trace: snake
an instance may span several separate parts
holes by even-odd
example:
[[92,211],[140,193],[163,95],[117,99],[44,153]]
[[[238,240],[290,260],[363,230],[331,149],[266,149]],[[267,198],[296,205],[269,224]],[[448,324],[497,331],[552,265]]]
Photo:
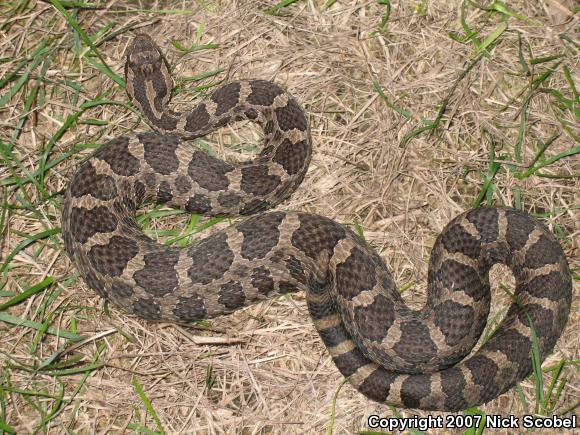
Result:
[[[423,308],[416,310],[407,306],[383,259],[351,228],[325,216],[297,211],[266,211],[287,199],[304,179],[313,153],[308,115],[297,100],[274,82],[258,79],[233,81],[205,94],[190,111],[177,112],[168,107],[173,89],[169,63],[153,38],[139,33],[127,50],[125,66],[126,90],[130,99],[152,125],[154,130],[113,138],[88,157],[73,175],[64,195],[61,219],[63,241],[69,257],[88,286],[126,312],[148,320],[186,324],[230,313],[243,307],[290,292],[305,291],[308,313],[337,368],[359,392],[371,400],[399,407],[453,412],[491,401],[531,374],[534,353],[542,360],[551,353],[566,324],[571,305],[572,279],[566,256],[557,240],[545,225],[521,210],[508,207],[479,207],[467,211],[454,218],[436,238],[429,261],[427,299]],[[151,201],[209,216],[249,216],[187,247],[165,246],[146,236],[136,220],[136,209]],[[264,131],[263,148],[252,160],[228,163],[189,142],[240,119],[255,123]],[[507,265],[515,279],[515,291],[502,323],[474,350],[486,326],[491,298],[489,271],[496,262]]]

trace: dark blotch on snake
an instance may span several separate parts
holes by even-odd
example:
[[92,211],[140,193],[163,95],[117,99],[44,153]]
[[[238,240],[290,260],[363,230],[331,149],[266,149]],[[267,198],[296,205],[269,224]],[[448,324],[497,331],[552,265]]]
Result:
[[208,190],[213,191],[226,190],[229,185],[229,181],[226,174],[233,170],[233,166],[223,161],[213,157],[202,151],[195,151],[188,167],[188,173],[191,178],[199,184],[199,186]]
[[491,359],[483,355],[474,355],[474,356],[465,361],[465,366],[470,370],[472,379],[474,383],[485,388],[487,386],[494,383],[492,382],[499,371],[498,365]]
[[416,376],[411,376],[404,380],[401,386],[401,400],[406,407],[413,408],[417,408],[421,405],[419,400],[429,395],[431,386],[429,375],[418,375]]
[[128,138],[123,136],[113,139],[103,146],[100,150],[95,153],[95,157],[105,161],[110,165],[112,171],[121,176],[129,176],[134,175],[140,171],[140,164],[139,159],[134,156],[129,152],[128,145],[129,141]]
[[188,297],[179,297],[179,301],[173,310],[173,314],[181,321],[186,322],[190,322],[204,318],[207,315],[203,300],[196,291],[190,291]]
[[242,178],[240,186],[243,191],[250,194],[264,196],[269,194],[275,190],[279,185],[281,180],[279,176],[270,174],[268,173],[269,169],[267,165],[253,165],[241,169]]
[[[510,361],[523,367],[529,360],[528,355],[530,351],[531,345],[529,338],[522,335],[517,331],[513,329],[509,329],[496,333],[487,343],[489,351],[501,351]],[[511,308],[508,311],[508,315],[510,314]]]
[[222,207],[231,208],[236,207],[240,202],[240,197],[235,193],[221,193],[218,197],[218,202]]
[[248,96],[246,100],[248,103],[253,105],[270,106],[274,103],[275,98],[279,95],[283,94],[283,90],[270,82],[261,80],[254,80],[249,82],[252,92]]
[[349,376],[356,372],[360,368],[367,364],[369,361],[361,352],[357,347],[349,351],[332,358],[335,364],[341,373],[345,376]]
[[296,285],[290,282],[282,281],[280,281],[278,285],[280,294],[284,294],[297,291],[297,289]]
[[297,102],[293,99],[289,99],[288,104],[284,107],[275,108],[275,111],[280,129],[284,131],[288,131],[292,129],[297,129],[301,131],[306,131],[308,127],[307,121],[303,111]]
[[401,337],[393,347],[396,353],[400,355],[405,355],[407,359],[411,359],[419,363],[427,363],[430,359],[437,351],[437,347],[431,338],[429,328],[419,320],[409,320],[401,323],[399,327],[401,332]]
[[460,342],[471,332],[471,328],[474,318],[474,312],[472,306],[463,305],[453,301],[447,300],[437,305],[433,308],[435,319],[435,323],[444,335],[446,344],[450,346],[455,346]]
[[181,175],[180,175],[176,178],[175,183],[175,190],[180,194],[186,194],[190,190],[192,186],[189,178],[185,176]]
[[384,402],[388,396],[392,384],[398,376],[396,373],[389,372],[380,366],[369,375],[369,376],[364,379],[359,388],[359,391],[375,401]]
[[446,259],[437,270],[433,272],[435,281],[439,283],[451,291],[462,291],[477,301],[488,295],[486,283],[481,280],[476,270],[469,266],[461,263],[453,259]]
[[160,319],[161,315],[161,311],[160,306],[152,299],[140,298],[133,303],[133,309],[134,313],[141,317],[145,319],[154,320]]
[[303,214],[297,214],[301,225],[292,235],[291,240],[293,246],[304,253],[312,259],[316,259],[324,252],[330,257],[336,244],[345,236],[345,230],[336,222],[322,216]]
[[560,272],[556,271],[553,271],[547,274],[535,277],[527,282],[519,285],[522,292],[525,292],[537,298],[546,298],[555,302],[565,297],[567,293],[566,289],[571,286],[570,280],[565,280]]
[[452,367],[440,372],[441,380],[441,387],[446,396],[444,404],[448,409],[464,409],[467,405],[466,401],[463,395],[466,385],[466,381],[464,376],[460,369],[456,367]]
[[115,279],[112,284],[111,288],[111,292],[115,295],[116,295],[120,296],[124,298],[128,298],[132,296],[133,294],[133,288],[132,286],[125,283],[119,279]]
[[193,283],[208,284],[214,280],[223,276],[229,269],[234,259],[234,255],[227,242],[227,235],[223,234],[217,234],[204,240],[198,244],[191,246],[188,250],[188,255],[192,260],[193,264],[188,270],[188,275]]
[[162,135],[152,132],[148,133],[141,133],[137,135],[144,148],[144,154],[145,160],[154,171],[161,174],[168,175],[172,174],[179,168],[179,161],[175,152],[182,140],[178,136],[166,134]]
[[188,201],[185,207],[186,210],[193,213],[208,213],[211,209],[211,203],[208,197],[204,195],[200,194],[196,194],[188,199]]
[[395,315],[393,303],[382,294],[377,294],[373,302],[365,306],[358,306],[354,308],[354,317],[355,321],[358,326],[358,330],[361,335],[366,338],[373,341],[378,341],[382,340],[395,320]]
[[114,231],[117,226],[117,219],[106,206],[98,206],[91,209],[80,208],[76,207],[72,208],[70,215],[70,231],[77,242],[84,243],[97,233],[106,233]]
[[104,298],[108,298],[108,293],[102,282],[94,273],[89,271],[84,277],[85,280],[89,287],[90,287],[100,296]]
[[516,251],[524,247],[528,239],[528,235],[533,231],[535,227],[534,222],[530,220],[528,216],[521,212],[514,210],[506,210],[506,214],[508,218],[507,223],[507,228],[506,237],[510,248]]
[[244,114],[247,118],[251,120],[255,120],[259,115],[258,111],[252,108],[245,110]]
[[547,264],[553,264],[558,263],[561,259],[561,252],[558,246],[553,243],[545,234],[542,234],[536,242],[531,246],[530,246],[526,252],[524,262],[526,267],[535,269]]
[[[337,326],[333,326],[320,331],[319,332],[322,339],[327,346],[332,347],[336,346],[346,341],[351,340],[347,333],[345,329],[341,324]],[[311,313],[310,306],[309,304],[309,310]]]
[[553,335],[551,330],[551,326],[553,323],[553,316],[552,311],[541,306],[541,305],[531,303],[523,306],[521,308],[518,312],[518,318],[523,325],[530,325],[530,321],[531,321],[535,329],[539,339],[546,339]]
[[297,173],[302,169],[306,167],[307,160],[310,152],[310,148],[306,140],[299,141],[295,143],[286,138],[277,148],[273,160],[281,165],[289,174],[293,175]]
[[252,285],[262,294],[267,294],[274,289],[274,282],[271,276],[270,272],[265,266],[260,266],[253,269],[250,277]]
[[498,220],[499,214],[496,209],[488,208],[478,209],[470,211],[466,215],[466,219],[476,227],[481,238],[481,242],[488,243],[497,240],[499,233],[499,229]]
[[[214,122],[216,123],[212,126],[216,129],[224,126],[229,123],[232,119],[232,117],[228,115],[223,115]],[[234,120],[240,117],[236,116],[234,119]]]
[[117,236],[112,236],[106,245],[94,245],[89,251],[88,256],[94,269],[105,275],[112,276],[120,276],[130,260],[138,254],[139,249],[135,241],[125,237]]
[[272,212],[246,221],[238,225],[237,228],[244,236],[241,249],[241,254],[244,259],[251,260],[259,258],[263,258],[278,244],[280,235],[279,226],[285,215],[280,212]]
[[153,190],[157,185],[157,178],[155,174],[151,172],[148,172],[143,175],[143,180],[145,184],[145,185],[148,189]]
[[179,259],[179,249],[168,249],[170,250],[150,253],[144,256],[144,267],[133,274],[134,281],[150,294],[156,297],[161,297],[174,291],[177,287],[179,283],[178,279],[178,275],[175,268]]
[[207,129],[209,125],[210,116],[204,103],[201,103],[190,112],[186,119],[185,130],[189,132],[203,134]]
[[222,285],[218,291],[218,302],[224,306],[229,309],[234,309],[243,306],[246,297],[243,291],[242,285],[236,281],[231,281]]
[[337,291],[345,298],[350,299],[367,290],[371,290],[376,285],[375,270],[375,265],[361,248],[356,246],[352,248],[350,256],[342,263],[338,264],[336,268],[336,279]]
[[160,128],[167,131],[172,131],[176,129],[177,125],[178,122],[180,118],[176,116],[173,116],[167,113],[163,113],[160,119],[157,120],[153,123]]
[[217,105],[215,112],[215,116],[220,116],[230,110],[238,104],[240,93],[240,89],[241,87],[239,82],[233,82],[222,87],[213,92],[210,98],[214,101]]
[[481,247],[480,241],[475,237],[468,233],[461,225],[456,224],[449,227],[448,226],[439,237],[443,245],[448,252],[452,254],[455,253],[461,253],[473,259],[477,259],[480,255]]
[[114,179],[107,175],[97,173],[91,162],[86,162],[75,175],[73,181],[69,190],[72,196],[79,197],[89,194],[95,198],[103,200],[108,200],[112,199],[117,195],[117,191]]
[[161,203],[165,203],[171,201],[173,198],[173,194],[171,186],[168,182],[164,180],[160,183],[157,194],[157,201]]

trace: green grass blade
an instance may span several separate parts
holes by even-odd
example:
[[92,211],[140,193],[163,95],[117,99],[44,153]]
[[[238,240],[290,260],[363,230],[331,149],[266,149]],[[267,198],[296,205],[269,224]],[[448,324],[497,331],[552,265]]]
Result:
[[32,73],[40,63],[44,60],[46,56],[51,50],[46,46],[46,43],[43,39],[32,55],[32,60],[25,72],[16,82],[12,88],[5,94],[0,98],[0,108],[4,107],[8,101],[10,101],[21,89],[29,80]]
[[572,156],[580,153],[580,146],[577,146],[559,153],[553,157],[549,158],[535,166],[529,169],[522,174],[516,177],[522,179],[528,177],[537,171],[554,163],[563,158]]
[[4,311],[7,308],[17,304],[35,294],[40,292],[44,290],[56,281],[52,276],[47,276],[44,280],[12,298],[12,299],[0,305],[0,311]]
[[483,43],[479,46],[474,54],[474,58],[483,53],[489,54],[488,48],[495,44],[503,33],[507,30],[508,26],[507,22],[503,21],[484,39]]
[[5,273],[13,258],[21,251],[35,242],[52,236],[60,232],[60,228],[51,228],[53,229],[46,230],[28,237],[27,239],[20,242],[6,258],[5,262],[0,269],[0,273]]
[[[0,312],[0,322],[3,322],[17,326],[21,326],[26,327],[33,329],[38,330],[44,329],[43,324],[39,322],[33,321],[15,316],[9,314],[4,312]],[[57,336],[76,342],[81,341],[85,339],[85,337],[71,332],[65,329],[51,327],[51,328],[46,329],[46,333]]]
[[539,345],[539,341],[536,330],[531,317],[525,312],[530,327],[531,335],[531,354],[533,370],[535,381],[535,386],[536,398],[534,412],[536,414],[545,412],[542,406],[544,400],[544,389],[541,365],[541,358]]
[[5,431],[11,434],[16,434],[16,430],[11,426],[5,422],[3,418],[0,417],[0,430]]
[[334,427],[335,416],[336,412],[336,406],[338,398],[339,393],[343,386],[349,381],[349,377],[345,377],[341,382],[333,395],[331,407],[331,411],[329,425],[327,435],[332,435]]
[[162,424],[147,395],[135,376],[132,377],[132,382],[141,400],[152,417],[155,422],[160,433],[164,434],[165,431]]
[[82,29],[74,17],[71,16],[60,0],[50,0],[51,4],[60,12],[77,33],[90,50],[101,62],[101,71],[119,85],[123,90],[126,86],[126,83],[122,78],[112,71],[98,50],[93,43],[93,42],[86,32]]
[[401,115],[408,118],[413,114],[410,111],[400,107],[390,101],[388,97],[385,94],[383,89],[377,81],[373,81],[373,88],[380,96],[384,100],[388,107],[394,110]]
[[264,10],[263,12],[267,14],[275,15],[279,14],[279,11],[284,8],[288,6],[302,0],[283,0],[281,1],[270,8]]
[[211,43],[205,44],[193,44],[190,48],[186,47],[176,40],[172,40],[171,43],[172,45],[183,53],[186,54],[199,51],[219,48],[221,46],[218,44]]

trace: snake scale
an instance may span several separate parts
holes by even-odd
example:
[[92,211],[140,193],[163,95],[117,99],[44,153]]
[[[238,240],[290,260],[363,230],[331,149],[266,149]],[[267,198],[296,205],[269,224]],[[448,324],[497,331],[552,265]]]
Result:
[[[550,353],[564,328],[571,305],[571,275],[563,250],[548,229],[525,213],[511,208],[475,208],[456,217],[437,238],[430,257],[427,301],[423,310],[410,310],[403,301],[382,259],[355,233],[329,218],[307,213],[279,211],[262,213],[224,229],[196,244],[182,249],[162,245],[145,236],[136,222],[135,211],[144,201],[155,201],[209,215],[248,215],[273,207],[289,196],[304,178],[313,152],[306,113],[294,98],[272,82],[260,80],[235,81],[215,90],[188,112],[178,114],[167,107],[173,86],[167,61],[151,37],[138,34],[128,52],[125,70],[129,97],[158,130],[112,139],[85,161],[72,178],[65,195],[62,214],[62,233],[68,254],[88,285],[104,298],[145,319],[185,323],[226,314],[247,305],[288,292],[304,290],[311,319],[339,370],[361,393],[373,400],[407,408],[454,411],[491,401],[531,373],[531,321],[537,333],[541,358]],[[245,119],[258,123],[265,132],[265,146],[253,161],[230,164],[188,144],[184,140],[202,136],[230,122]],[[516,294],[501,326],[475,353],[469,355],[485,327],[490,305],[489,269],[498,261],[507,265],[516,277]]]

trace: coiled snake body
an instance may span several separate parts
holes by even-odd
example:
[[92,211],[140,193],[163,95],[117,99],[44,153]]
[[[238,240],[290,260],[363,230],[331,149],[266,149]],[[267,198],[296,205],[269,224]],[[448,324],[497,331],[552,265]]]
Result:
[[[295,99],[271,82],[256,80],[234,82],[218,89],[187,113],[168,111],[171,83],[168,66],[157,45],[148,37],[140,34],[127,54],[126,73],[128,95],[162,133],[144,133],[111,140],[86,161],[72,178],[63,204],[62,231],[67,252],[89,286],[117,305],[143,318],[183,323],[229,313],[244,306],[285,292],[305,290],[309,312],[337,367],[361,393],[373,400],[410,408],[452,411],[488,402],[531,373],[531,321],[537,333],[541,358],[551,352],[565,325],[571,304],[571,275],[562,249],[546,227],[523,212],[512,209],[483,208],[471,210],[455,218],[437,239],[430,258],[428,302],[420,312],[406,307],[382,259],[354,233],[333,220],[314,214],[278,211],[260,214],[217,233],[186,249],[162,246],[145,236],[134,219],[137,207],[146,200],[155,200],[193,212],[214,215],[250,214],[269,208],[285,200],[303,179],[311,157],[311,142],[306,115]],[[183,142],[181,137],[200,137],[229,122],[245,118],[261,124],[266,135],[264,149],[253,161],[231,165]],[[490,301],[488,271],[496,261],[509,265],[516,279],[515,301],[510,307],[501,327],[478,351],[466,359],[485,327]]]

